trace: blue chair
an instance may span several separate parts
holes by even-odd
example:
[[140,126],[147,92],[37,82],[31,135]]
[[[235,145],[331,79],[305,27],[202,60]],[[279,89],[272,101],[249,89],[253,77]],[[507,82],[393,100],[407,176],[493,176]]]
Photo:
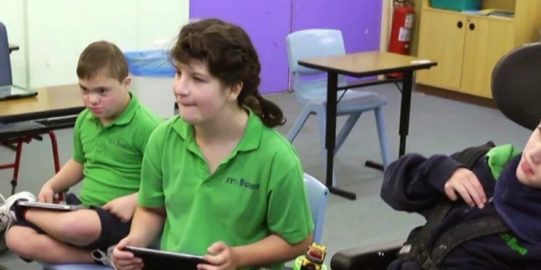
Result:
[[313,236],[313,241],[317,243],[321,243],[322,234],[324,225],[325,216],[327,205],[329,192],[328,188],[317,179],[310,175],[304,172],[304,181],[308,197],[309,203],[314,225],[315,225]]
[[9,54],[10,54],[7,32],[5,25],[0,21],[0,86],[8,85],[12,85],[12,79],[11,66]]
[[[316,243],[321,244],[326,211],[328,200],[329,191],[327,187],[314,177],[304,172],[304,181],[309,203],[310,210],[312,215],[312,219],[314,224],[313,238],[313,242]],[[290,261],[285,263],[285,270],[289,270],[294,269],[293,265],[295,264],[295,261]]]
[[44,264],[43,266],[43,270],[113,270],[113,268],[96,264],[55,264],[47,265],[49,264]]
[[[302,59],[345,54],[345,48],[341,31],[330,29],[308,29],[290,33],[287,37],[287,48],[292,87],[297,98],[303,107],[298,117],[287,136],[290,141],[294,140],[310,115],[315,114],[318,119],[322,160],[324,161],[326,156],[325,143],[326,106],[327,77],[325,72],[308,68],[298,65],[298,61]],[[376,120],[382,161],[384,167],[388,166],[388,142],[386,133],[382,108],[388,102],[385,98],[373,92],[363,91],[342,90],[337,93],[338,102],[337,107],[337,116],[348,116],[336,139],[335,154],[337,153],[355,124],[363,112],[374,111]],[[345,77],[339,77],[340,86],[347,85]],[[333,185],[335,185],[335,177],[333,177]]]

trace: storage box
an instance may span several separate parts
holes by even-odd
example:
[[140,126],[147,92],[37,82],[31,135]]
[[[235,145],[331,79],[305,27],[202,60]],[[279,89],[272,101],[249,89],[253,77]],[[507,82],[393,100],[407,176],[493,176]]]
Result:
[[436,8],[451,10],[457,11],[470,10],[480,10],[481,6],[481,0],[431,0],[431,7]]
[[175,74],[175,70],[168,56],[168,52],[164,50],[146,50],[144,51],[125,52],[124,54],[128,63],[129,71],[132,76],[132,93],[138,97],[139,101],[161,116],[165,118],[172,116],[174,112],[175,99],[173,93],[173,83]]
[[174,115],[175,111],[175,98],[173,92],[173,85],[174,77],[161,77],[139,76],[132,74],[131,79],[132,77],[131,91],[139,100],[143,104],[163,118],[168,118]]
[[123,52],[128,63],[129,70],[131,74],[138,76],[161,77],[174,77],[175,73],[175,70],[169,58],[168,52],[165,50],[144,50],[140,51]]

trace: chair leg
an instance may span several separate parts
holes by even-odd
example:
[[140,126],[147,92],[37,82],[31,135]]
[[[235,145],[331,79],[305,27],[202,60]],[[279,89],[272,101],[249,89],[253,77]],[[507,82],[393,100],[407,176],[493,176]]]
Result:
[[384,115],[381,107],[375,109],[375,115],[378,133],[378,138],[380,146],[380,150],[382,158],[382,161],[384,169],[388,167],[389,161],[389,149],[386,129],[385,126]]
[[51,141],[51,145],[53,154],[53,158],[54,166],[55,173],[58,173],[60,169],[60,163],[59,159],[58,146],[55,133],[53,131],[49,131],[48,133]]
[[[60,169],[60,165],[58,147],[57,141],[55,133],[52,130],[48,132],[49,138],[50,136],[52,150],[53,156],[53,160],[55,173],[58,173]],[[64,192],[59,192],[55,197],[54,199],[56,202],[60,202],[64,200]]]
[[310,106],[306,105],[303,109],[297,118],[297,119],[290,130],[287,135],[287,139],[291,142],[293,142],[296,137],[307,120],[310,114]]
[[336,155],[341,147],[345,141],[345,140],[362,114],[363,113],[356,113],[354,114],[350,114],[350,115],[346,121],[338,134],[335,146],[335,155]]

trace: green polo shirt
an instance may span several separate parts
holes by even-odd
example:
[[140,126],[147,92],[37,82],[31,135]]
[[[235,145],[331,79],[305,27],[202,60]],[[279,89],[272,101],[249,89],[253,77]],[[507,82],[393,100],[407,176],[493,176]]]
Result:
[[257,115],[250,113],[245,132],[239,143],[229,156],[219,165],[214,173],[210,173],[204,157],[194,138],[193,126],[188,124],[178,117],[172,118],[155,129],[148,143],[143,162],[141,188],[137,199],[141,206],[153,208],[165,207],[167,216],[161,241],[161,249],[203,255],[211,244],[217,241],[223,241],[232,247],[256,242],[272,234],[277,234],[292,244],[303,241],[314,229],[303,180],[303,172],[300,161],[292,145],[276,131],[264,125]]
[[74,130],[74,142],[73,159],[82,164],[84,177],[79,195],[83,205],[102,205],[116,198],[137,192],[139,188],[141,168],[144,150],[151,133],[162,120],[159,116],[140,104],[136,97],[130,94],[132,98],[124,110],[111,124],[104,126],[87,108],[78,115]]

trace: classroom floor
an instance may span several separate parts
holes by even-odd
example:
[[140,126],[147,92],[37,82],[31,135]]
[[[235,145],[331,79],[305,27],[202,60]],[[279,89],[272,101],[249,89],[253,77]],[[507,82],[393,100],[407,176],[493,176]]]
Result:
[[[395,212],[380,199],[378,194],[383,173],[363,166],[366,159],[381,161],[380,157],[374,115],[370,113],[362,116],[335,159],[335,167],[338,186],[357,193],[357,200],[351,201],[334,195],[330,196],[323,233],[323,244],[328,248],[327,263],[337,250],[353,247],[376,245],[404,240],[410,230],[423,222],[422,218],[415,214]],[[529,136],[530,131],[513,123],[495,109],[484,107],[423,94],[416,91],[413,95],[410,128],[406,152],[416,152],[428,155],[436,153],[450,153],[472,145],[480,144],[492,139],[496,144],[511,143],[521,148]],[[18,191],[27,190],[37,193],[42,183],[53,175],[50,145],[47,137],[43,142],[35,141],[24,147]],[[321,180],[325,178],[320,157],[316,121],[312,116],[294,142],[306,171]],[[389,102],[385,109],[386,122],[392,158],[396,158],[398,154],[398,128],[400,93],[394,85],[380,85],[371,89],[387,97]],[[281,106],[289,120],[287,124],[278,130],[284,134],[288,131],[300,110],[293,93],[281,93],[267,96]],[[20,270],[41,269],[37,263],[28,264],[8,252],[3,252],[0,256],[0,270],[9,269]],[[68,159],[71,153],[72,129],[57,131],[62,163]],[[11,172],[3,169],[0,173],[0,193],[9,196]],[[0,148],[0,162],[8,161],[14,156],[6,148]]]

